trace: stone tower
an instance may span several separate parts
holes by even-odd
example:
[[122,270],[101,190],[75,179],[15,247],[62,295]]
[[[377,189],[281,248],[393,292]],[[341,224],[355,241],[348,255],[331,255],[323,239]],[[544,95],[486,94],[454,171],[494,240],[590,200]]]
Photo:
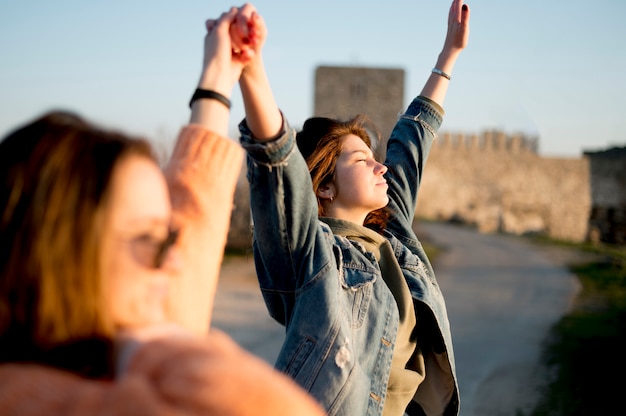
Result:
[[[395,69],[356,67],[339,67],[321,66],[316,68],[315,77],[314,115],[336,118],[349,118],[359,113],[363,113],[369,116],[379,130],[384,141],[388,137],[399,115],[404,109],[404,69]],[[384,144],[376,152],[380,155],[384,150]]]

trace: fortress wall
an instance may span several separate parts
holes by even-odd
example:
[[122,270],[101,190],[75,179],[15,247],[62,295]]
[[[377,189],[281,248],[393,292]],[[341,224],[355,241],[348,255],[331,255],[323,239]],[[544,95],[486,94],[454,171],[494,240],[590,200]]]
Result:
[[509,137],[487,131],[482,137],[442,134],[443,141],[434,145],[426,165],[416,213],[422,217],[439,220],[457,220],[476,225],[483,233],[500,231],[517,234],[540,232],[555,238],[582,242],[587,236],[587,225],[591,207],[591,194],[589,176],[589,164],[587,159],[571,159],[541,158],[535,152],[536,140],[519,137]]

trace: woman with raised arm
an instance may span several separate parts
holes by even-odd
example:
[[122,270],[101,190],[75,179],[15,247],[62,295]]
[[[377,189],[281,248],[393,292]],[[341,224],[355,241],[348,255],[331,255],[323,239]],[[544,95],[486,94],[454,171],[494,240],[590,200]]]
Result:
[[192,99],[190,124],[182,129],[165,172],[161,172],[148,142],[93,125],[81,117],[65,112],[51,112],[14,131],[0,142],[0,413],[4,415],[241,415],[323,415],[322,409],[295,382],[236,345],[227,335],[208,327],[231,214],[234,191],[244,154],[239,144],[226,138],[231,94],[249,54],[233,53],[229,32],[238,10],[232,9],[217,20],[208,20],[202,76]]
[[363,115],[344,121],[318,117],[307,120],[298,134],[291,128],[274,101],[260,54],[264,41],[251,46],[247,42],[251,33],[265,41],[266,29],[263,21],[250,3],[241,8],[231,35],[236,48],[254,50],[254,57],[243,70],[240,82],[247,117],[240,125],[241,141],[248,154],[248,176],[254,225],[254,256],[260,287],[270,314],[286,327],[286,337],[275,366],[293,378],[319,401],[330,415],[458,415],[459,397],[450,329],[444,300],[430,263],[413,229],[417,195],[427,156],[443,117],[443,103],[457,58],[468,42],[470,10],[461,0],[454,0],[449,11],[447,35],[433,70],[422,90],[400,117],[388,141],[385,162],[381,163],[374,159],[369,133],[372,129]]

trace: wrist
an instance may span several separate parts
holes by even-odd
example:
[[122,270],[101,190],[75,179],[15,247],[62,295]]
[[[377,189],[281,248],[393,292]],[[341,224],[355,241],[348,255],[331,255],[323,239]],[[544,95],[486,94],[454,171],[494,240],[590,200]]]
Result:
[[197,86],[198,89],[215,91],[220,94],[229,99],[230,99],[232,93],[232,89],[233,85],[231,85],[230,81],[226,79],[223,79],[224,77],[215,76],[208,71],[204,71],[201,76]]
[[440,53],[436,62],[435,67],[444,72],[448,74],[451,74],[459,54],[458,52],[444,50]]
[[262,75],[264,71],[263,61],[260,53],[257,53],[243,69],[242,71],[240,80],[243,79],[251,79],[258,78],[260,73]]
[[214,90],[197,88],[194,92],[191,98],[189,103],[189,107],[192,108],[193,103],[198,100],[203,99],[209,99],[217,101],[223,105],[230,110],[231,106],[231,102],[229,98],[218,92]]
[[223,86],[224,85],[208,82],[203,82],[201,80],[196,88],[198,90],[204,90],[213,91],[217,93],[230,100],[231,96],[231,89]]

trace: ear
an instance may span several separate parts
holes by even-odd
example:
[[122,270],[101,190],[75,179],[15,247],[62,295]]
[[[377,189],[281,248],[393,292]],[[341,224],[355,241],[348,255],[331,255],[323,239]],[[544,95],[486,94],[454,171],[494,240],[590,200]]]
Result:
[[336,195],[335,189],[333,183],[329,183],[324,185],[319,186],[318,190],[317,191],[317,197],[321,198],[322,199],[328,199],[332,200]]

